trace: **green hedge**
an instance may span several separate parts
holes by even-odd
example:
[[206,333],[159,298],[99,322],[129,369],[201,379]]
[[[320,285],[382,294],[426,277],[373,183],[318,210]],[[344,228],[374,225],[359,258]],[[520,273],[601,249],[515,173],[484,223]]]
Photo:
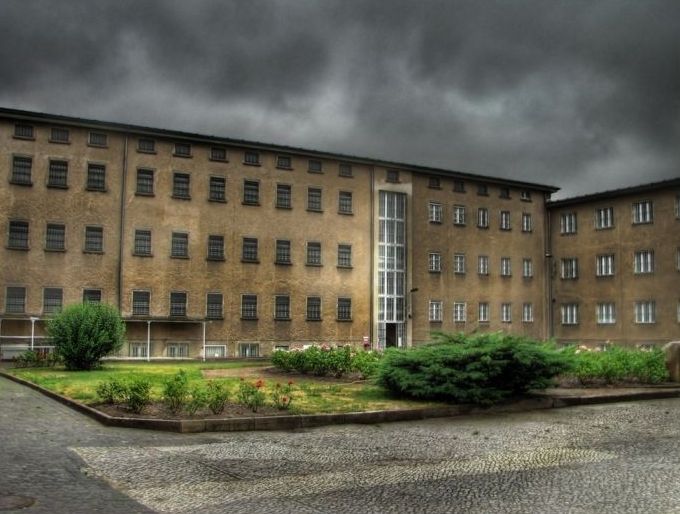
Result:
[[573,366],[568,375],[576,378],[584,384],[603,381],[609,384],[621,382],[658,383],[668,380],[669,376],[665,363],[665,355],[661,349],[644,350],[640,349],[626,349],[618,347],[610,347],[603,351],[593,351],[582,348],[570,347],[564,350],[573,357]]
[[272,354],[272,362],[274,366],[285,371],[294,371],[304,374],[313,374],[319,376],[331,375],[339,378],[350,372],[358,372],[364,377],[370,377],[376,373],[381,354],[370,351],[356,351],[348,346],[335,348],[325,346],[321,347],[313,346],[304,350],[276,351]]

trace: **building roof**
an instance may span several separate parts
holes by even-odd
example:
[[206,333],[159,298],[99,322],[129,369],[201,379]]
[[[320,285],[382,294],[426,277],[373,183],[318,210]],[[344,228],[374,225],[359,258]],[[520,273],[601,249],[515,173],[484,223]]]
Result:
[[421,174],[435,175],[453,178],[469,179],[481,182],[499,184],[554,193],[560,188],[548,185],[458,171],[366,157],[322,151],[290,146],[259,142],[157,128],[114,122],[110,122],[53,114],[7,108],[0,107],[0,117],[37,122],[63,124],[88,128],[96,128],[141,135],[186,140],[202,143],[220,144],[255,149],[301,154],[312,157],[335,159],[352,163],[383,166],[390,168],[397,168]]
[[680,177],[662,181],[638,185],[629,187],[610,190],[553,201],[547,203],[548,208],[555,208],[584,203],[597,201],[624,196],[639,194],[666,188],[676,187],[680,187]]

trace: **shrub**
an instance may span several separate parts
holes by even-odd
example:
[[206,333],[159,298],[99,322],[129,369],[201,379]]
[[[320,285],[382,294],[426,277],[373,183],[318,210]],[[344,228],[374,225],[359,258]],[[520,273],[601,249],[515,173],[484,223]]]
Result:
[[391,350],[386,353],[379,370],[379,382],[393,393],[418,399],[487,405],[498,402],[513,395],[521,394],[531,389],[540,389],[549,386],[554,376],[569,369],[570,358],[550,344],[542,344],[523,337],[500,333],[491,333],[468,336],[439,334],[435,336],[435,343],[407,350]]
[[40,364],[40,356],[36,351],[29,350],[17,355],[14,359],[14,366],[19,368],[36,367]]
[[162,398],[168,409],[173,414],[178,414],[184,407],[186,405],[189,393],[188,380],[188,376],[184,370],[179,370],[176,374],[164,381]]
[[114,307],[104,304],[85,303],[69,305],[65,309],[47,322],[47,332],[55,347],[56,356],[63,360],[67,370],[89,370],[99,366],[101,358],[122,348],[125,331],[125,325],[119,313]]
[[264,405],[265,399],[265,394],[263,390],[264,383],[261,379],[254,383],[251,383],[241,379],[237,395],[237,399],[238,403],[249,408],[256,413],[258,408]]
[[225,384],[221,382],[209,381],[207,384],[207,405],[211,412],[216,415],[223,412],[229,396],[229,392],[227,389]]
[[124,401],[127,391],[127,386],[123,383],[116,379],[112,379],[99,383],[96,388],[96,393],[103,403],[110,404],[116,404]]
[[375,376],[379,368],[380,360],[383,354],[372,351],[362,351],[364,350],[355,353],[352,360],[352,370],[361,374],[362,378],[369,378]]
[[348,346],[332,348],[325,345],[320,347],[313,346],[304,350],[278,351],[273,352],[272,364],[283,371],[295,371],[305,374],[309,373],[320,376],[331,375],[339,378],[348,373],[354,371],[361,373],[365,377],[372,376],[377,368],[377,362],[380,357],[378,353],[361,351],[357,352]]
[[287,410],[289,409],[293,399],[293,382],[289,381],[284,387],[280,383],[276,383],[274,388],[271,392],[271,396],[273,405],[280,410]]
[[124,397],[124,401],[128,408],[134,413],[139,414],[147,405],[151,403],[151,384],[148,380],[142,379],[137,379],[130,382],[125,389]]
[[573,367],[569,374],[583,383],[602,381],[609,383],[623,382],[658,383],[668,380],[669,375],[665,363],[665,356],[663,350],[655,348],[650,350],[634,349],[626,349],[618,347],[611,347],[604,351],[591,351],[584,347],[570,347],[564,351],[572,356],[574,363]]
[[208,402],[208,391],[202,386],[197,385],[191,390],[190,397],[186,405],[186,410],[188,414],[192,416],[200,409],[206,406]]

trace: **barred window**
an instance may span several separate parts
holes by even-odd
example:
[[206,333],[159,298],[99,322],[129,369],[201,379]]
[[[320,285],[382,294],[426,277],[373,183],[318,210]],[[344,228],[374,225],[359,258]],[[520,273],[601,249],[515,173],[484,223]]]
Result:
[[311,296],[307,298],[306,313],[306,319],[312,321],[316,321],[321,320],[321,297],[317,296]]
[[344,177],[352,177],[353,175],[352,167],[350,164],[346,163],[340,163],[339,166],[339,176]]
[[259,343],[239,343],[239,357],[244,358],[254,358],[260,356],[260,347]]
[[242,256],[242,260],[246,262],[258,262],[258,238],[249,238],[243,237]]
[[308,171],[311,173],[323,173],[323,166],[322,161],[318,160],[309,160],[308,163]]
[[191,144],[187,143],[175,143],[174,148],[174,155],[181,157],[191,157]]
[[86,226],[85,231],[85,237],[84,252],[90,252],[99,253],[103,252],[103,228],[95,226]]
[[260,164],[259,153],[257,152],[250,151],[246,151],[244,155],[244,164],[253,165],[258,165]]
[[89,163],[87,173],[87,182],[86,189],[92,191],[106,191],[106,180],[105,182],[106,169],[105,165],[101,164],[97,164]]
[[561,261],[561,279],[577,279],[579,274],[578,271],[579,267],[577,258],[562,258]]
[[257,319],[257,295],[242,295],[241,302],[241,317],[244,319],[251,319],[249,320]]
[[43,291],[43,314],[53,314],[57,313],[62,310],[63,300],[63,290],[60,288],[45,288]]
[[343,214],[351,214],[353,210],[353,203],[352,192],[340,191],[339,194],[339,212]]
[[138,140],[138,146],[137,148],[139,152],[148,153],[155,153],[156,150],[155,145],[155,140],[151,139],[144,138]]
[[209,201],[224,202],[226,201],[226,180],[224,177],[212,176],[211,175],[209,183]]
[[531,303],[524,303],[523,308],[522,321],[526,323],[529,323],[534,321],[533,312],[533,304]]
[[485,255],[482,255],[478,256],[478,274],[481,275],[488,275],[489,273],[489,257]]
[[337,319],[341,321],[348,321],[352,319],[352,311],[351,298],[338,298],[337,303]]
[[641,251],[636,251],[634,255],[634,272],[637,274],[652,273],[654,270],[654,252],[651,250],[643,250]]
[[183,233],[173,232],[171,240],[171,257],[180,258],[188,258],[188,233]]
[[477,225],[480,228],[488,228],[489,224],[489,220],[488,209],[486,208],[478,208]]
[[244,180],[244,190],[243,203],[249,205],[259,205],[259,182],[250,180]]
[[561,307],[561,323],[564,325],[574,325],[578,324],[579,320],[578,312],[579,308],[578,304],[574,303],[567,304],[563,304]]
[[501,276],[510,276],[512,275],[511,264],[511,258],[509,257],[501,257]]
[[595,214],[595,225],[596,229],[606,229],[614,227],[614,212],[613,207],[597,208]]
[[134,251],[134,255],[146,256],[150,256],[152,254],[151,237],[151,230],[135,230]]
[[569,213],[562,213],[560,217],[560,224],[561,234],[564,235],[573,234],[577,233],[577,214],[573,212]]
[[525,232],[532,232],[533,228],[533,224],[532,215],[529,213],[522,213],[522,231]]
[[286,169],[292,169],[292,160],[290,156],[279,155],[277,158],[276,164],[277,168]]
[[148,316],[150,312],[150,291],[133,291],[132,300],[132,314],[135,316]]
[[63,188],[67,188],[68,163],[67,161],[57,160],[50,160],[49,164],[47,187]]
[[8,247],[12,249],[29,249],[29,223],[25,221],[10,221],[9,224],[8,243]]
[[225,259],[224,244],[224,236],[220,235],[209,235],[208,239],[207,256],[207,260],[212,260],[221,261]]
[[287,295],[276,295],[275,298],[275,320],[290,320],[290,297]]
[[154,195],[154,170],[145,168],[141,168],[137,170],[136,190],[136,194],[141,195]]
[[436,273],[441,272],[441,254],[438,252],[431,252],[428,256],[428,268],[429,272],[434,272]]
[[453,205],[453,225],[465,225],[466,221],[465,206],[461,205]]
[[90,132],[88,139],[88,144],[92,146],[99,146],[103,147],[107,146],[108,140],[107,134],[103,133],[95,132]]
[[596,311],[597,319],[597,324],[614,324],[616,321],[616,314],[615,303],[611,302],[606,303],[598,303]]
[[307,242],[307,260],[306,264],[316,266],[322,264],[321,255],[321,242]]
[[288,209],[292,208],[292,189],[290,185],[284,184],[277,184],[276,195],[276,208]]
[[500,229],[503,230],[511,230],[511,218],[510,211],[500,211]]
[[434,202],[429,202],[428,207],[428,218],[430,223],[442,223],[442,211],[443,213],[442,204]]
[[26,287],[6,287],[5,314],[18,314],[25,313],[26,297]]
[[34,127],[30,125],[22,124],[16,124],[15,127],[14,136],[18,138],[34,139]]
[[596,275],[601,277],[604,276],[614,276],[614,254],[607,254],[605,255],[598,255],[596,258]]
[[523,261],[523,277],[525,278],[529,278],[533,277],[533,262],[531,258],[524,258]]
[[62,224],[47,224],[46,232],[45,250],[62,251],[65,249],[65,226]]
[[489,303],[485,302],[480,302],[478,306],[478,321],[481,322],[485,323],[489,322],[489,316],[490,312]]
[[501,306],[501,322],[507,323],[511,323],[512,321],[512,304],[510,303],[502,303]]
[[276,240],[276,249],[275,264],[291,264],[291,244],[289,240]]
[[13,159],[11,183],[21,185],[32,185],[31,175],[32,169],[32,158],[23,156],[14,156]]
[[632,204],[632,210],[633,224],[644,224],[653,222],[653,202],[650,200],[644,200],[646,201],[636,202]]
[[83,303],[90,303],[97,304],[101,303],[102,297],[102,293],[100,289],[83,289]]
[[312,211],[322,211],[322,190],[318,188],[308,188],[307,210]]
[[220,293],[208,293],[206,303],[206,317],[210,319],[221,319],[223,316],[223,295]]
[[190,175],[185,173],[178,173],[176,171],[173,175],[173,197],[181,199],[190,199]]
[[456,253],[454,256],[454,274],[465,274],[466,270],[466,261],[465,254],[460,253]]
[[226,148],[222,147],[211,147],[210,152],[210,160],[217,161],[227,161],[227,153]]
[[51,128],[50,137],[50,142],[57,143],[69,143],[70,139],[70,134],[68,129],[62,128],[58,128],[54,127],[56,128]]
[[352,267],[352,246],[345,244],[338,244],[338,267]]
[[438,300],[430,300],[429,305],[429,322],[442,322],[442,301]]
[[175,317],[185,317],[187,314],[187,296],[186,292],[170,292],[170,316]]

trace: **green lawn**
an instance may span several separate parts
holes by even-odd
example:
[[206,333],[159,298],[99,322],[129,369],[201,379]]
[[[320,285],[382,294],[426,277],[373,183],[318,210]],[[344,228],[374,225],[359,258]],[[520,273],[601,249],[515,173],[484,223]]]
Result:
[[[269,391],[278,382],[284,383],[290,379],[294,382],[295,391],[290,413],[336,413],[375,410],[383,410],[432,406],[438,404],[391,398],[383,388],[367,382],[343,383],[325,381],[309,376],[270,378],[266,373],[258,374],[258,368],[271,367],[270,361],[234,362],[201,362],[189,361],[181,362],[105,362],[102,369],[91,371],[67,371],[57,368],[26,368],[6,370],[14,375],[37,384],[45,388],[87,404],[97,403],[98,399],[95,391],[98,384],[103,381],[114,378],[125,380],[136,378],[144,378],[152,383],[152,396],[160,398],[164,380],[183,369],[188,374],[190,385],[207,381],[200,371],[205,370],[245,368],[249,375],[246,380],[254,381],[261,377],[265,382],[265,390]],[[225,377],[213,379],[225,382],[232,392],[231,398],[234,398],[240,377]]]

